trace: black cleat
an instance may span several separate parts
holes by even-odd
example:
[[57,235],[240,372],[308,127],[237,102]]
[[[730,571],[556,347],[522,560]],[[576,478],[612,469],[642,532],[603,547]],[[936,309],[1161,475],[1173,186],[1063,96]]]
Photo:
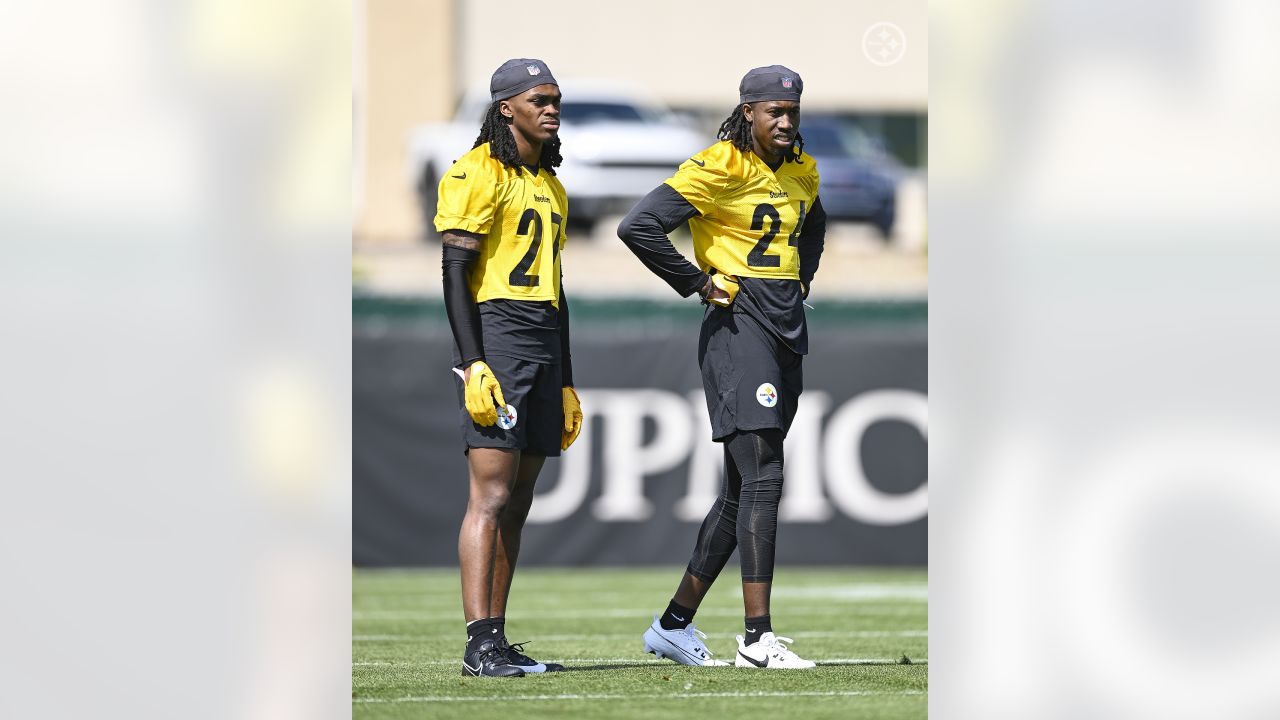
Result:
[[522,669],[524,673],[560,672],[565,669],[563,665],[556,663],[542,663],[523,654],[523,645],[526,643],[509,644],[504,637],[500,642],[501,648],[505,651],[508,662]]
[[506,650],[502,648],[493,640],[485,640],[477,649],[464,655],[462,675],[467,676],[518,677],[525,675],[525,670],[511,663],[508,658]]

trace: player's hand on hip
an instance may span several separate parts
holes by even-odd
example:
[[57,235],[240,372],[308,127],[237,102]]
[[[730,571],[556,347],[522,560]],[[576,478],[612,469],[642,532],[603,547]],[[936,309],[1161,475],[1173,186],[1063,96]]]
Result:
[[562,387],[564,423],[562,434],[562,450],[566,450],[577,438],[582,428],[583,416],[579,399],[573,387]]
[[735,276],[718,273],[711,275],[703,296],[707,302],[726,308],[732,305],[739,290],[739,282]]
[[464,400],[467,411],[476,424],[482,426],[492,426],[496,424],[498,415],[498,408],[506,408],[506,403],[497,379],[490,367],[483,361],[476,361],[465,370]]

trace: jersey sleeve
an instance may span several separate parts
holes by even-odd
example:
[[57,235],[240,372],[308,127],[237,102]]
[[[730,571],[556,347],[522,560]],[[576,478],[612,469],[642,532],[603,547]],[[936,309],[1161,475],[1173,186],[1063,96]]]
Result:
[[438,232],[454,229],[480,234],[487,234],[492,226],[498,204],[499,179],[493,173],[489,163],[475,161],[470,157],[465,157],[453,165],[443,176],[439,186],[437,208],[434,224]]
[[703,288],[708,276],[675,249],[667,234],[694,216],[697,211],[669,185],[660,185],[634,206],[618,227],[618,235],[631,251],[653,272],[665,281],[684,298]]
[[682,164],[674,175],[664,182],[678,193],[703,216],[710,215],[716,205],[717,196],[727,187],[728,175],[724,167],[707,153],[701,153]]

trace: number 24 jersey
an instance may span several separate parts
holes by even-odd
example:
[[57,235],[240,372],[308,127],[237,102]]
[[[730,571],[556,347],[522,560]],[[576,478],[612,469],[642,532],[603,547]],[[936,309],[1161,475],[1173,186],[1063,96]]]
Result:
[[567,216],[567,198],[561,182],[542,168],[534,175],[526,168],[510,168],[491,156],[489,143],[484,143],[464,155],[445,173],[440,182],[435,227],[440,232],[453,229],[484,235],[479,261],[472,269],[468,284],[477,303],[497,299],[550,302],[558,308],[560,284],[560,252],[565,241],[564,223]]
[[803,152],[798,161],[785,162],[774,172],[752,151],[742,151],[728,141],[721,141],[688,159],[666,183],[683,196],[700,214],[689,220],[697,263],[704,272],[714,268],[719,272],[745,277],[799,279],[798,239],[807,213],[818,193],[819,176],[815,159]]

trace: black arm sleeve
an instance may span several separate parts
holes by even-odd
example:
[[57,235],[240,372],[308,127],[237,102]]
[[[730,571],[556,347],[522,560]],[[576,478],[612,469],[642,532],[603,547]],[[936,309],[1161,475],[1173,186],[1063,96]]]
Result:
[[682,296],[686,297],[698,291],[706,284],[708,276],[676,250],[667,235],[699,212],[682,196],[664,182],[635,205],[618,227],[618,236],[646,267],[665,281]]
[[570,321],[569,308],[563,286],[563,279],[561,278],[558,313],[561,355],[561,359],[562,387],[573,387],[571,352],[570,354]]
[[478,306],[470,292],[467,276],[470,268],[479,258],[479,252],[446,244],[443,248],[443,288],[446,311],[461,358],[460,368],[465,368],[473,362],[484,358],[482,331]]
[[811,288],[812,280],[816,273],[824,247],[827,217],[819,198],[815,197],[814,203],[806,218],[799,237],[798,250],[800,257],[800,278],[806,288]]

